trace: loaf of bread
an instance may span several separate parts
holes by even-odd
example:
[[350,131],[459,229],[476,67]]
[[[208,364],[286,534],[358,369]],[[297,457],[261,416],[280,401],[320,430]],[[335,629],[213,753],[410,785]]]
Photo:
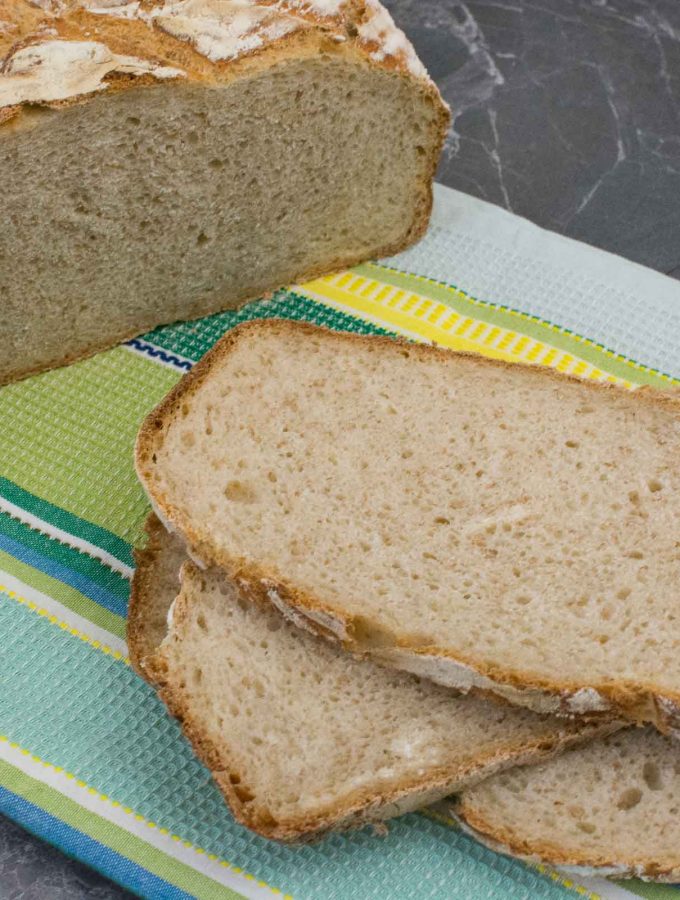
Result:
[[197,754],[211,770],[235,816],[246,826],[268,837],[286,841],[305,840],[325,832],[386,819],[434,801],[514,763],[540,760],[560,749],[618,727],[617,723],[581,724],[558,720],[471,697],[457,697],[439,686],[355,658],[335,646],[296,627],[270,605],[247,600],[230,580],[216,570],[202,572],[187,561],[182,543],[152,518],[148,524],[149,544],[138,557],[128,620],[128,642],[133,666],[155,686],[173,714],[178,717]]
[[160,515],[188,541],[193,557],[222,567],[247,589],[294,613],[305,625],[373,658],[461,690],[482,689],[542,712],[595,715],[619,711],[635,720],[676,728],[680,722],[680,555],[677,526],[680,509],[680,398],[649,389],[633,392],[562,376],[538,367],[513,365],[384,338],[339,334],[301,324],[273,320],[243,326],[227,335],[151,414],[138,435],[137,471]]
[[680,754],[677,742],[649,728],[630,728],[581,747],[549,762],[502,773],[463,793],[454,809],[464,827],[488,847],[529,861],[568,867],[581,876],[596,874],[621,878],[635,876],[649,881],[680,882]]
[[0,231],[0,383],[82,357],[158,325],[235,306],[285,284],[400,250],[424,233],[431,205],[431,181],[447,126],[448,111],[409,43],[376,0],[48,0],[0,0],[0,163],[4,227]]

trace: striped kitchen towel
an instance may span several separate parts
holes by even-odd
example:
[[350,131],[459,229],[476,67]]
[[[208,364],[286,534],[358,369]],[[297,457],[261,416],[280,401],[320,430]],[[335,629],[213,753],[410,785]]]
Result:
[[132,447],[140,419],[223,333],[246,319],[275,316],[299,319],[350,331],[395,333],[509,360],[530,361],[593,379],[667,387],[680,379],[680,284],[620,259],[548,233],[481,201],[438,187],[433,222],[425,240],[402,255],[277,292],[271,299],[200,321],[160,329],[80,363],[0,389],[3,450],[0,461],[0,810],[38,835],[146,898],[292,897],[319,900],[378,898],[556,898],[574,896],[678,898],[680,889],[629,882],[613,885],[597,879],[579,883],[553,870],[525,866],[482,848],[434,813],[409,815],[393,823],[385,839],[364,832],[333,836],[314,846],[291,849],[261,840],[234,823],[210,779],[151,690],[131,672],[123,635],[135,543],[139,541],[148,505],[132,470]]

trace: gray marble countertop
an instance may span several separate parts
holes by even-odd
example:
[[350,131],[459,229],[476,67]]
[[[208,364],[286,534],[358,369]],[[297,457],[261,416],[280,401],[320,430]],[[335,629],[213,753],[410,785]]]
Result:
[[[680,1],[672,0],[387,0],[386,4],[410,37],[455,114],[438,175],[439,181],[505,207],[548,228],[606,249],[680,278]],[[132,896],[7,822],[0,821],[0,900],[79,900],[83,898],[118,900]]]

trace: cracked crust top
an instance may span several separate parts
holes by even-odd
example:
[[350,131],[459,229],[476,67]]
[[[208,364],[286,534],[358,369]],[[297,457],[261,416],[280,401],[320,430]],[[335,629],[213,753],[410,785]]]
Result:
[[58,107],[84,101],[104,90],[115,90],[162,81],[224,82],[244,71],[261,68],[285,58],[319,54],[343,54],[364,63],[390,69],[423,82],[445,107],[410,43],[377,0],[129,0],[0,0],[0,124],[15,119],[25,105]]

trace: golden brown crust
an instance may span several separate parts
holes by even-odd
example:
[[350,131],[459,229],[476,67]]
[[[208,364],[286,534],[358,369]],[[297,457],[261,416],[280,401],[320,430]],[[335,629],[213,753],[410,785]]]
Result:
[[664,864],[656,860],[647,858],[623,859],[595,852],[581,854],[548,841],[529,839],[509,828],[492,824],[462,793],[451,811],[464,829],[476,839],[493,850],[533,863],[540,863],[556,866],[577,868],[583,870],[583,875],[598,874],[620,878],[634,877],[661,882],[676,882],[680,877],[680,857],[671,864]]
[[[49,45],[51,41],[96,43],[121,58],[141,60],[161,68],[182,71],[187,77],[163,79],[165,90],[176,90],[182,81],[221,85],[286,62],[323,55],[338,55],[359,66],[390,71],[394,77],[406,79],[434,110],[425,173],[418,186],[413,221],[405,223],[403,236],[396,241],[295,274],[292,280],[300,282],[355,265],[369,258],[395,255],[423,235],[428,225],[432,202],[432,180],[448,126],[450,115],[435,85],[425,75],[413,76],[404,51],[380,55],[380,43],[359,38],[357,30],[378,8],[373,0],[348,0],[337,16],[320,15],[294,0],[260,0],[252,6],[270,8],[278,15],[292,16],[301,26],[277,39],[265,40],[261,46],[239,52],[234,58],[213,61],[197,50],[192,42],[166,33],[149,15],[163,6],[162,0],[142,0],[139,14],[127,19],[115,14],[121,3],[94,14],[86,7],[96,5],[93,0],[71,0],[53,4],[53,10],[39,8],[26,0],[0,0],[0,18],[6,29],[0,32],[0,92],[10,63],[20,50]],[[0,372],[0,385],[91,355],[164,322],[154,322],[104,340],[76,353],[69,352],[22,371]],[[159,78],[152,72],[131,73],[114,69],[102,78],[107,93],[159,84]],[[232,295],[216,304],[214,296],[194,315],[205,315],[240,305],[258,298],[250,294],[244,296]],[[0,123],[14,129],[23,127],[22,110],[31,104],[19,102],[0,108]],[[88,102],[100,92],[94,90],[60,99],[30,101],[57,109]],[[285,285],[270,285],[270,291]]]
[[148,609],[158,583],[158,571],[160,558],[167,535],[156,515],[150,514],[146,520],[144,528],[147,540],[143,549],[134,549],[135,571],[132,581],[127,615],[126,638],[130,662],[133,668],[143,679],[152,684],[151,674],[142,662],[159,648],[151,641],[148,631]]
[[[303,625],[315,633],[341,642],[346,649],[371,656],[377,651],[361,639],[365,624],[357,617],[321,601],[274,572],[244,561],[215,547],[208,532],[202,533],[168,499],[157,492],[150,472],[155,445],[182,402],[191,397],[244,336],[263,329],[277,328],[311,334],[335,335],[333,339],[356,343],[369,341],[394,346],[395,339],[408,353],[418,355],[447,354],[453,352],[430,345],[416,344],[391,337],[336,333],[305,323],[269,319],[245,323],[226,334],[170,392],[142,423],[136,443],[136,469],[160,517],[184,536],[194,557],[222,569],[251,597],[273,600],[281,607],[301,613]],[[654,723],[661,731],[670,731],[680,726],[680,691],[661,691],[654,685],[641,682],[601,682],[586,685],[569,680],[554,680],[531,673],[496,665],[440,647],[424,647],[405,638],[382,634],[392,647],[409,651],[413,656],[448,661],[480,675],[486,682],[480,686],[485,690],[516,688],[513,701],[540,712],[546,712],[544,701],[557,698],[556,712],[570,715],[570,702],[585,688],[592,688],[612,705],[607,714],[620,714],[633,721]],[[587,392],[610,392],[624,390],[610,383],[596,383],[560,373],[545,367],[524,365],[534,377],[564,384],[564,379],[577,383]],[[641,388],[630,394],[632,402],[673,409],[680,417],[680,392]],[[457,352],[477,365],[506,368],[518,364]]]

